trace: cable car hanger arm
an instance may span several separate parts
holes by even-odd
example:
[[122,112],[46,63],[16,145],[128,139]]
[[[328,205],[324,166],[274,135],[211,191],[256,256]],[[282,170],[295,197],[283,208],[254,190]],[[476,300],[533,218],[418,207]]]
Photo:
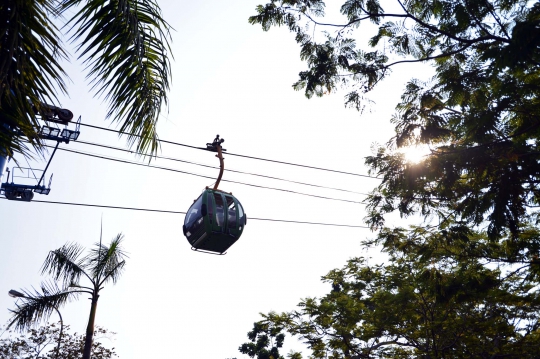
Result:
[[213,190],[217,190],[220,182],[222,178],[224,170],[224,159],[222,153],[222,151],[226,151],[226,149],[222,149],[222,148],[221,144],[225,141],[222,137],[220,140],[219,134],[218,134],[212,143],[207,143],[207,149],[210,151],[217,152],[217,153],[216,157],[219,159],[220,163],[220,171],[217,179],[213,188]]

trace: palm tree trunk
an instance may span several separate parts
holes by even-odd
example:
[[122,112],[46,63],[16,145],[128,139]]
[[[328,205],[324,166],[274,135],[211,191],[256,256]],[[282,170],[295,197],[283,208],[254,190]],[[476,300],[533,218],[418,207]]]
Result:
[[100,295],[95,294],[92,296],[91,309],[88,324],[86,331],[85,345],[83,351],[83,359],[90,359],[93,340],[94,330],[94,324],[97,306],[97,302]]

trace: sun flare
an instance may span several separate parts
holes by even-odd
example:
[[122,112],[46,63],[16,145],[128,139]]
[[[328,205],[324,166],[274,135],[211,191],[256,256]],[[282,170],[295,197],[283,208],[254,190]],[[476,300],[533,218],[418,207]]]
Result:
[[419,163],[425,159],[427,155],[429,155],[430,151],[429,147],[426,145],[415,145],[417,146],[412,146],[408,147],[400,148],[399,152],[400,152],[404,155],[405,159],[407,162],[416,164]]

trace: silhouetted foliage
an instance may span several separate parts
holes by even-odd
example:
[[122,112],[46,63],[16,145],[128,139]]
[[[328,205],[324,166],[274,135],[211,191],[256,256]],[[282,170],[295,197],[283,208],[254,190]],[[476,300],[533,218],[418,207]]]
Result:
[[[325,95],[343,87],[351,89],[345,97],[345,105],[362,110],[371,89],[405,63],[426,63],[434,69],[435,76],[428,81],[411,78],[405,88],[392,121],[395,125],[395,136],[366,159],[371,173],[383,179],[369,197],[367,222],[379,232],[375,239],[364,243],[387,252],[388,260],[385,264],[371,264],[364,258],[351,259],[344,268],[332,271],[322,279],[332,287],[325,297],[303,299],[296,311],[266,314],[258,325],[272,326],[303,340],[312,352],[310,358],[538,358],[540,333],[539,329],[540,233],[537,227],[540,219],[540,150],[540,3],[520,0],[461,0],[411,1],[345,0],[340,8],[345,22],[329,24],[317,18],[325,16],[323,0],[273,0],[257,7],[257,14],[248,20],[268,30],[274,26],[288,26],[301,48],[300,57],[307,62],[307,70],[301,72],[294,88],[304,90],[307,97]],[[396,211],[403,217],[421,214],[425,222],[407,229],[386,227],[386,215]],[[432,152],[420,163],[408,162],[399,148],[416,145],[427,145]],[[367,22],[376,28],[375,35],[363,44],[356,41]],[[323,41],[315,41],[320,35],[319,29],[325,29]]]
[[[113,238],[108,246],[103,244],[101,240],[91,249],[89,254],[81,258],[83,248],[74,243],[69,243],[54,251],[50,251],[42,267],[43,274],[49,274],[55,282],[43,282],[40,290],[22,290],[23,296],[19,298],[20,302],[16,304],[16,309],[12,310],[12,319],[9,325],[21,331],[30,329],[41,321],[48,319],[54,309],[63,306],[66,302],[78,298],[80,294],[89,295],[91,302],[90,312],[84,342],[82,359],[90,359],[94,333],[96,312],[99,297],[106,284],[111,282],[116,283],[123,272],[126,262],[127,255],[122,248],[123,235],[119,234]],[[87,283],[82,282],[81,279],[85,280]]]
[[275,325],[271,322],[256,322],[254,325],[253,330],[248,333],[249,342],[244,344],[238,348],[241,353],[249,355],[249,357],[259,359],[284,359],[279,353],[279,349],[282,347],[285,338],[283,333],[281,333],[284,327]]
[[[52,359],[56,358],[56,349],[58,341],[59,331],[59,326],[52,324],[45,326],[31,329],[15,337],[12,332],[8,339],[0,339],[0,359]],[[82,358],[82,348],[84,347],[85,335],[73,334],[69,333],[69,326],[65,326],[60,346],[59,358],[66,359],[78,359]],[[93,359],[109,359],[118,357],[114,348],[107,348],[101,343],[100,339],[111,339],[112,333],[101,327],[96,327],[96,339],[93,344],[91,353]]]
[[[540,242],[540,232],[529,228],[524,240],[533,240],[535,253],[513,248],[511,243],[494,245],[485,234],[464,230],[461,236],[441,232],[419,228],[384,230],[372,244],[383,244],[388,257],[387,264],[370,264],[366,258],[351,258],[345,267],[333,270],[323,277],[323,282],[328,283],[332,289],[324,297],[303,299],[296,310],[279,314],[273,312],[266,314],[249,335],[251,342],[242,346],[240,351],[251,355],[267,345],[266,333],[256,328],[274,328],[273,336],[278,337],[288,333],[304,342],[312,353],[308,358],[439,358],[537,358],[540,347],[540,292],[537,284],[540,266],[538,246]],[[289,353],[291,358],[300,359],[302,353]],[[508,264],[507,257],[515,258],[514,262]],[[255,337],[254,333],[262,333],[262,339]]]
[[[412,1],[345,0],[342,6],[343,24],[324,24],[316,18],[324,15],[325,3],[321,0],[275,0],[257,7],[257,14],[248,20],[253,24],[261,24],[264,30],[277,26],[286,26],[294,33],[301,48],[301,57],[309,65],[294,85],[295,89],[304,89],[307,96],[321,96],[343,86],[351,88],[345,103],[361,110],[367,93],[379,82],[389,76],[390,71],[408,62],[420,62],[432,65],[436,77],[426,82],[412,78],[405,89],[392,121],[396,124],[396,135],[367,160],[373,174],[382,177],[382,182],[369,198],[369,222],[375,229],[384,226],[386,214],[397,210],[403,216],[419,213],[426,216],[439,216],[443,222],[448,217],[477,226],[484,226],[491,238],[518,233],[521,224],[537,218],[540,204],[540,161],[538,145],[540,132],[540,4],[523,0],[460,0]],[[420,164],[407,163],[395,148],[425,143],[431,147],[431,154]],[[366,43],[358,43],[356,36],[366,21],[375,25],[379,31]],[[327,30],[324,41],[314,41],[314,25]]]
[[170,79],[170,25],[162,18],[160,8],[155,0],[3,0],[0,5],[0,153],[11,155],[15,152],[29,153],[25,141],[40,149],[40,143],[37,133],[37,116],[42,102],[58,106],[58,95],[67,93],[66,81],[67,75],[62,61],[69,59],[62,37],[77,41],[76,50],[86,67],[92,88],[97,96],[103,96],[109,104],[108,117],[122,125],[120,129],[128,134],[128,142],[135,143],[138,151],[150,150],[154,153],[158,148],[156,125],[162,105],[167,103],[167,95]]

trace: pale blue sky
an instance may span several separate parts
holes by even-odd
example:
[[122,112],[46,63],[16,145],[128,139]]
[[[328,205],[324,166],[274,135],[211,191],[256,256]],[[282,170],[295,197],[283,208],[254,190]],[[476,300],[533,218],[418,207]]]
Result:
[[[234,193],[242,203],[248,216],[248,223],[242,237],[224,257],[193,253],[182,233],[183,215],[139,212],[0,200],[1,230],[0,273],[0,324],[8,319],[14,300],[6,295],[8,290],[39,285],[41,265],[48,252],[70,241],[88,247],[99,240],[100,221],[103,217],[104,240],[108,240],[120,232],[125,233],[125,247],[130,256],[125,273],[116,286],[109,285],[101,294],[95,323],[117,333],[114,344],[121,358],[145,359],[152,357],[189,358],[201,359],[242,357],[237,350],[261,312],[291,310],[303,297],[321,295],[330,289],[320,283],[320,277],[332,269],[343,265],[348,258],[366,254],[359,241],[375,236],[369,230],[253,221],[249,217],[255,217],[363,225],[364,205],[319,199],[226,183],[220,188]],[[309,100],[291,87],[304,66],[299,59],[299,49],[287,29],[274,29],[267,33],[247,22],[259,0],[193,2],[159,0],[165,17],[175,29],[173,35],[173,82],[168,112],[164,112],[158,129],[162,139],[203,147],[218,133],[226,140],[223,146],[231,152],[359,173],[368,173],[363,164],[373,142],[385,143],[393,132],[390,119],[406,80],[417,72],[425,76],[426,71],[417,66],[408,65],[400,68],[370,95],[376,103],[362,115],[343,106],[343,92]],[[50,196],[36,195],[34,199],[185,211],[211,180],[176,173],[106,161],[58,151],[51,166],[54,178]],[[364,192],[370,191],[378,181],[225,156],[228,168]],[[62,98],[62,106],[70,109],[86,123],[108,127],[104,119],[107,106],[89,92],[80,62],[73,60],[67,69],[73,81],[70,85],[70,98]],[[310,188],[227,172],[223,178],[329,196],[362,201],[363,196]],[[74,331],[84,332],[90,303],[82,296],[79,301],[67,305],[61,312]],[[213,165],[219,164],[212,153],[163,144],[162,155]],[[110,133],[81,127],[81,140],[123,147],[126,141]],[[74,143],[61,147],[132,160],[135,156]],[[158,159],[154,164],[216,177],[217,171]]]

